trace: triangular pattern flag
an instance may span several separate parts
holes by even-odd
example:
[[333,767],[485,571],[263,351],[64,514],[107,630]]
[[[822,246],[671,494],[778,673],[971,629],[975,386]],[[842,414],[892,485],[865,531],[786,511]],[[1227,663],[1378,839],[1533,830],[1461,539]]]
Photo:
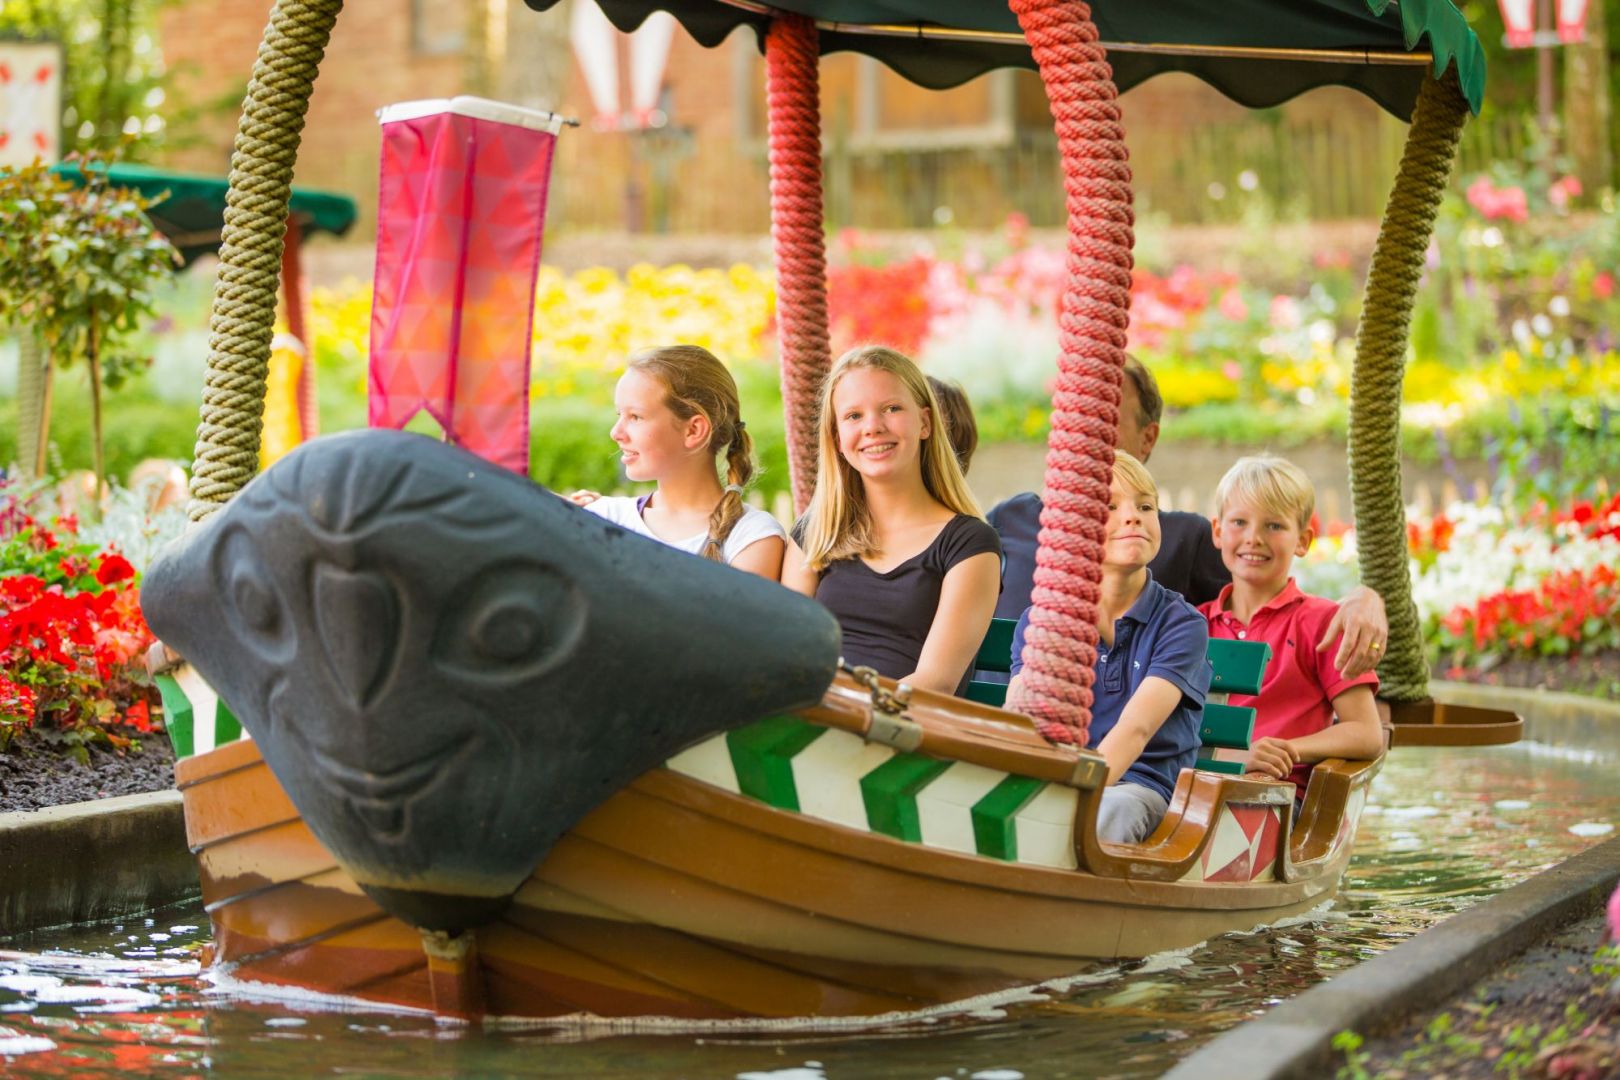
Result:
[[529,384],[534,296],[557,123],[547,116],[474,98],[394,106],[383,111],[378,233],[371,335],[369,418],[372,427],[402,427],[423,409],[438,421],[450,441],[526,476],[529,463]]

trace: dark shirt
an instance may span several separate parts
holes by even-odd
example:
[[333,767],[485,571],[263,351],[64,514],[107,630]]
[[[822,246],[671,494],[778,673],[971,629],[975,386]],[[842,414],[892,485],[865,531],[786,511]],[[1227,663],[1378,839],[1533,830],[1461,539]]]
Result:
[[[927,549],[884,573],[876,572],[858,557],[830,563],[821,574],[814,597],[833,613],[841,625],[843,658],[851,664],[869,666],[885,676],[899,678],[914,673],[938,606],[943,580],[951,569],[969,557],[987,552],[1001,553],[996,533],[986,522],[960,513],[947,523]],[[964,672],[956,694],[964,692],[970,672]]]
[[[1149,675],[1162,677],[1182,692],[1179,702],[1120,780],[1148,787],[1169,800],[1182,768],[1193,767],[1201,741],[1199,728],[1212,674],[1207,652],[1209,636],[1207,618],[1174,592],[1157,583],[1150,572],[1145,587],[1127,612],[1114,622],[1114,642],[1111,647],[1099,640],[1088,743],[1093,750],[1117,724],[1128,702]],[[1029,616],[1027,608],[1014,632],[1011,672],[1016,675],[1022,668],[1021,655]]]
[[[1196,606],[1215,598],[1231,579],[1213,542],[1210,521],[1197,513],[1181,511],[1160,511],[1161,546],[1148,566],[1157,582]],[[997,504],[988,514],[988,521],[1000,535],[1005,561],[1002,591],[995,614],[997,618],[1017,619],[1030,604],[1042,501],[1036,493],[1022,493]]]

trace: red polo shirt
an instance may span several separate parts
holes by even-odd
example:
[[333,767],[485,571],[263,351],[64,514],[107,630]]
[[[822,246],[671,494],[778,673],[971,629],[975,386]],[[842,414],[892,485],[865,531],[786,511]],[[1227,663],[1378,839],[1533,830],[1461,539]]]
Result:
[[[1376,691],[1379,682],[1374,671],[1346,680],[1333,665],[1337,644],[1320,652],[1315,650],[1338,607],[1332,600],[1303,594],[1291,577],[1282,592],[1255,612],[1247,626],[1226,609],[1233,585],[1226,585],[1216,599],[1199,606],[1207,619],[1211,639],[1264,641],[1272,647],[1273,656],[1263,678],[1260,696],[1230,695],[1229,704],[1257,708],[1254,737],[1298,738],[1326,729],[1334,720],[1333,698],[1353,686],[1366,685]],[[1302,763],[1291,777],[1302,793],[1311,767]]]

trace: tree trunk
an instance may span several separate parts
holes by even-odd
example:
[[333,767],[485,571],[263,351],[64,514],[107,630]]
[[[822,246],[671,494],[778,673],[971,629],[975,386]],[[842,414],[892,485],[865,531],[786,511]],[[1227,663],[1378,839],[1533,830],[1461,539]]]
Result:
[[33,331],[25,327],[18,339],[18,424],[17,463],[24,476],[32,478],[42,476],[45,470],[45,451],[48,439],[51,372],[48,354]]
[[99,342],[96,325],[92,320],[87,336],[87,358],[91,398],[92,414],[93,464],[96,482],[96,495],[95,502],[98,509],[105,490],[105,469],[103,443],[101,386],[101,376],[99,358]]
[[1610,187],[1614,179],[1613,154],[1611,143],[1611,105],[1609,63],[1604,3],[1590,3],[1586,9],[1584,41],[1565,48],[1564,110],[1566,131],[1565,144],[1585,193],[1590,197]]

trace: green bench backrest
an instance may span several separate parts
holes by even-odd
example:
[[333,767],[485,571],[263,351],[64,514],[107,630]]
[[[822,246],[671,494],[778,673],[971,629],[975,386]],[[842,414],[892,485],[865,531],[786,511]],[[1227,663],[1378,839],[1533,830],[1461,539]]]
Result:
[[[1257,695],[1271,657],[1271,646],[1258,642],[1211,639],[1207,652],[1212,667],[1211,699],[1205,706],[1200,727],[1201,748],[1197,768],[1240,775],[1245,767],[1238,762],[1216,760],[1215,749],[1248,750],[1256,716],[1254,708],[1233,706],[1223,700],[1230,693]],[[1014,620],[993,619],[974,664],[979,670],[1010,672]],[[1006,702],[1007,684],[978,680],[970,681],[966,696],[971,701],[1000,707]]]

